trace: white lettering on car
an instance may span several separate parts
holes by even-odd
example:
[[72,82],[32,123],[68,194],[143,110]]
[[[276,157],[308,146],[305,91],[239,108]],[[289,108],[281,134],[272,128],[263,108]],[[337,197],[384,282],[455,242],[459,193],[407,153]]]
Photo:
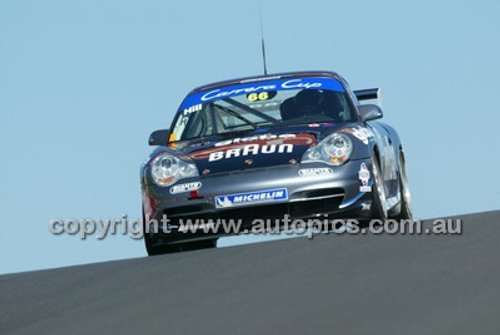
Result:
[[283,87],[281,88],[289,89],[300,88],[309,89],[318,88],[322,86],[322,84],[320,83],[309,83],[305,83],[300,79],[295,79],[284,82],[281,86]]
[[[217,89],[209,91],[202,95],[200,99],[201,101],[205,102],[213,100],[242,94],[246,94],[255,92],[259,92],[272,91],[277,89],[277,85],[273,84],[266,85],[254,86],[243,88],[232,89],[228,91],[224,91],[221,89]],[[304,82],[303,79],[292,79],[281,83],[280,88],[285,90],[290,89],[316,89],[322,87],[322,83],[318,82]]]
[[243,138],[236,138],[215,143],[216,148],[217,147],[224,146],[232,144],[247,142],[261,140],[283,139],[295,138],[297,136],[294,134],[282,134],[278,135],[272,134],[263,134],[263,135],[247,137]]
[[184,108],[183,115],[187,115],[198,111],[202,110],[202,104],[197,104],[185,109]]
[[240,147],[236,148],[232,148],[228,150],[224,151],[218,151],[210,153],[208,161],[210,162],[217,161],[223,159],[227,159],[235,157],[243,157],[251,155],[265,154],[280,153],[293,153],[293,144],[285,144],[275,145],[277,144],[268,145],[250,144]]
[[221,91],[221,89],[217,89],[210,91],[206,93],[201,97],[201,101],[209,101],[214,99],[227,97],[246,93],[250,93],[258,91],[267,91],[276,89],[276,85],[264,85],[262,86],[250,87],[246,88],[234,89],[230,91]]

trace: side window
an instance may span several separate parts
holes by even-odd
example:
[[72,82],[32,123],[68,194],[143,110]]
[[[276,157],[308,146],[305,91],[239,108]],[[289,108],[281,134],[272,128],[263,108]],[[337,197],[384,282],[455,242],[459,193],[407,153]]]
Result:
[[204,129],[206,125],[206,120],[205,113],[198,113],[193,119],[192,125],[189,127],[187,132],[188,138],[195,137],[197,137],[203,135]]
[[210,122],[210,115],[209,108],[204,107],[201,111],[189,114],[188,121],[183,127],[184,133],[183,131],[182,139],[192,138],[195,137],[206,136],[212,134],[214,131],[212,122]]

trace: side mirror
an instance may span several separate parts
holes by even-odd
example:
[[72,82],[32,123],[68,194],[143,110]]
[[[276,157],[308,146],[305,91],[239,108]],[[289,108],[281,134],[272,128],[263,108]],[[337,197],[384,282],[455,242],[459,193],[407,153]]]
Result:
[[157,130],[152,133],[151,134],[147,143],[151,146],[164,146],[168,143],[170,132],[169,134],[169,130],[163,129],[159,130]]
[[358,108],[361,118],[361,120],[364,122],[379,119],[383,117],[383,113],[380,107],[376,105],[372,104],[367,104],[365,105],[359,105]]

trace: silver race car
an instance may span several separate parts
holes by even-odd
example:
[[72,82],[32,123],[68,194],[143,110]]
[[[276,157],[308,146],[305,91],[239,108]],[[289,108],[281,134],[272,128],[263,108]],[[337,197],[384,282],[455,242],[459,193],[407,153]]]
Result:
[[[150,255],[187,249],[214,247],[219,236],[241,233],[241,229],[248,229],[259,219],[355,218],[360,220],[396,218],[407,219],[412,217],[410,192],[407,178],[403,148],[398,135],[392,127],[378,121],[383,115],[380,106],[358,102],[378,97],[378,89],[352,91],[345,80],[334,72],[301,72],[232,80],[208,85],[195,89],[184,99],[169,129],[156,131],[151,134],[149,144],[157,147],[141,168],[141,176],[146,250]],[[242,221],[241,225],[229,232],[221,227],[213,227],[213,221],[222,219]],[[198,222],[199,226],[186,228],[185,222]],[[207,231],[206,222],[212,222],[212,227]]]

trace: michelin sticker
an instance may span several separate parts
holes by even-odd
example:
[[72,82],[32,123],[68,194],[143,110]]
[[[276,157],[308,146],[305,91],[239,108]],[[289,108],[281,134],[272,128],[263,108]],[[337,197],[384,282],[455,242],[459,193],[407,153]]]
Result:
[[227,208],[252,204],[261,203],[273,202],[287,200],[288,198],[288,193],[286,188],[278,188],[280,189],[275,189],[259,191],[226,195],[220,195],[214,197],[216,208]]
[[365,163],[362,163],[358,174],[359,176],[359,180],[361,181],[362,185],[360,188],[360,192],[371,192],[372,188],[368,185],[371,177],[370,171],[368,169]]
[[202,183],[200,182],[194,182],[190,183],[186,183],[173,186],[169,189],[171,194],[176,194],[189,192],[193,191],[198,190],[202,187]]
[[298,173],[301,176],[314,176],[329,175],[333,174],[333,170],[330,168],[308,168],[306,169],[300,169]]

